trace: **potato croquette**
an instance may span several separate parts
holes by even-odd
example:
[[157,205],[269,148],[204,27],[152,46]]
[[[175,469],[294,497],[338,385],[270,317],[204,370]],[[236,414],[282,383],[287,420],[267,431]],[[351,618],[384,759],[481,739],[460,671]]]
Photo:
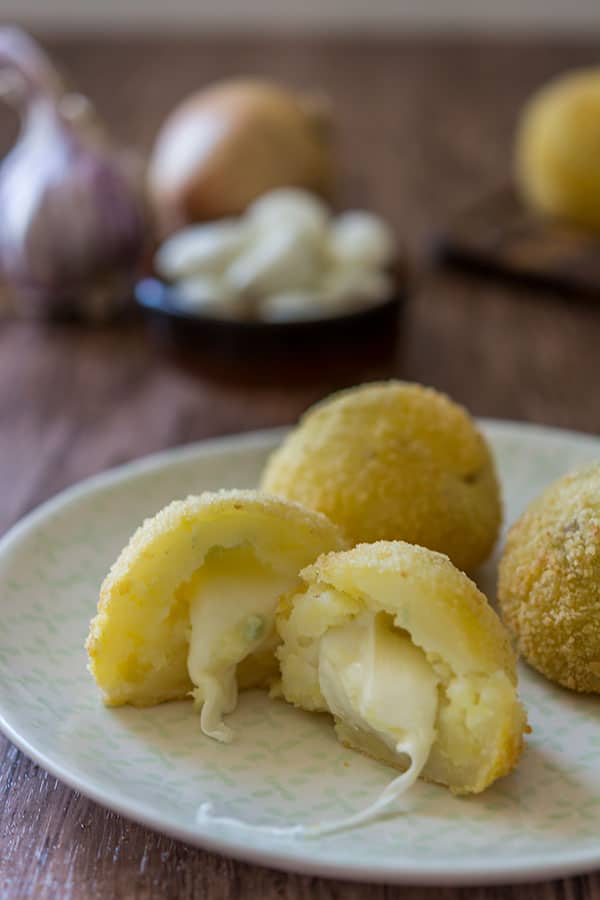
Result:
[[369,384],[338,393],[309,410],[268,461],[262,480],[262,488],[320,511],[338,524],[352,543],[399,539],[445,553],[460,568],[470,572],[488,557],[496,541],[501,521],[501,501],[494,463],[489,447],[467,412],[444,395],[420,385],[392,381]]
[[509,532],[499,571],[498,597],[505,622],[515,637],[523,657],[536,669],[552,681],[576,691],[600,693],[600,462],[555,481],[526,511]]
[[441,554],[402,542],[380,542],[322,556],[301,573],[304,584],[300,591],[281,599],[276,624],[283,640],[277,651],[281,664],[283,696],[305,710],[328,711],[334,715],[336,731],[342,743],[390,765],[446,786],[458,794],[479,792],[512,769],[518,762],[527,725],[525,713],[517,695],[516,662],[507,631],[476,585]]
[[276,674],[274,617],[279,596],[299,583],[299,571],[321,553],[346,546],[337,528],[323,516],[282,499],[267,497],[255,491],[223,491],[175,501],[152,518],[145,521],[125,547],[102,585],[97,615],[91,623],[88,641],[89,667],[108,705],[130,704],[144,706],[193,695],[201,712],[201,727],[206,734],[222,741],[232,737],[221,717],[235,708],[238,687],[266,686]]
[[596,229],[600,228],[600,168],[598,161],[600,142],[600,67],[569,73],[553,81],[536,93],[525,107],[518,130],[516,144],[516,175],[524,199],[536,210],[542,213],[567,219],[578,224]]

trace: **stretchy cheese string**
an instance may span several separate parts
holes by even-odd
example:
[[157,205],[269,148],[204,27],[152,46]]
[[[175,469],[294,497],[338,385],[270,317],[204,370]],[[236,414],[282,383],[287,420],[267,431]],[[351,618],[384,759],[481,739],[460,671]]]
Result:
[[428,749],[416,747],[414,742],[397,744],[396,752],[410,756],[411,764],[406,771],[392,780],[383,790],[375,800],[364,809],[352,815],[332,821],[307,825],[275,826],[255,824],[232,817],[215,815],[212,803],[206,802],[201,805],[197,814],[197,823],[202,825],[209,823],[245,829],[275,837],[312,838],[354,828],[374,821],[387,811],[398,798],[409,790],[419,777],[427,759]]

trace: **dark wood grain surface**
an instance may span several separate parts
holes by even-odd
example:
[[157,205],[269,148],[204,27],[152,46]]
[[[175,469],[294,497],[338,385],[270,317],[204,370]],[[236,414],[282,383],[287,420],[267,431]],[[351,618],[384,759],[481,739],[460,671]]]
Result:
[[[154,450],[208,437],[290,422],[309,404],[337,386],[391,373],[443,388],[477,414],[600,432],[600,303],[582,303],[556,294],[511,286],[454,271],[422,271],[405,313],[395,356],[374,346],[350,355],[341,347],[297,367],[293,377],[278,365],[258,377],[243,361],[218,373],[205,371],[202,359],[185,364],[163,352],[136,323],[94,331],[71,326],[44,327],[8,320],[0,322],[0,529],[4,530],[42,500],[87,475]],[[176,100],[198,83],[232,74],[257,73],[328,91],[334,103],[341,156],[340,198],[343,203],[369,205],[391,220],[413,258],[422,261],[429,236],[447,215],[509,178],[511,141],[516,113],[530,90],[562,68],[597,61],[597,47],[583,42],[566,45],[542,41],[407,38],[379,41],[196,39],[183,42],[92,39],[53,40],[49,45],[76,85],[90,95],[118,138],[146,151],[162,117]],[[593,875],[554,884],[440,891],[358,885],[284,874],[223,859],[162,837],[106,811],[55,781],[0,737],[0,897],[5,898],[237,898],[382,898],[439,896],[444,900],[480,898],[580,900],[600,896],[600,878]],[[1,117],[0,139],[6,146],[15,129],[11,119]]]

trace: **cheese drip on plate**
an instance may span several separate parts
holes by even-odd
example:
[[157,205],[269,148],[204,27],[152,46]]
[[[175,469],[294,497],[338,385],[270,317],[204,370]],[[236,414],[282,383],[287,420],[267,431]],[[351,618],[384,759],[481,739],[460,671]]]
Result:
[[407,634],[393,628],[390,616],[365,614],[327,632],[321,641],[319,653],[319,680],[322,694],[337,723],[358,731],[368,740],[384,743],[405,770],[391,782],[371,804],[354,814],[340,819],[308,825],[277,826],[255,825],[232,818],[213,814],[211,803],[202,804],[198,813],[198,823],[211,821],[224,825],[250,828],[273,836],[316,837],[364,824],[377,818],[414,784],[423,769],[436,736],[435,725],[438,703],[438,680],[423,651],[414,645]]
[[273,639],[275,610],[280,594],[291,587],[293,579],[275,572],[267,566],[259,562],[250,548],[243,546],[231,549],[215,549],[208,556],[194,581],[190,602],[190,618],[191,630],[188,660],[188,672],[195,687],[192,693],[197,706],[201,707],[200,723],[203,732],[208,736],[222,742],[231,742],[234,732],[223,722],[223,716],[235,710],[238,693],[236,671],[239,664],[248,656],[262,649]]

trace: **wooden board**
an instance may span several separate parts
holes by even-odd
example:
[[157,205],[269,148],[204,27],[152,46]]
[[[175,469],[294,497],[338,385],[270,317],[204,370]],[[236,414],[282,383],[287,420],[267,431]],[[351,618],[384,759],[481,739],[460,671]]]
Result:
[[434,241],[433,252],[437,259],[498,276],[515,279],[556,290],[583,295],[600,299],[600,235],[556,220],[540,218],[527,209],[513,188],[508,187],[486,197],[451,220]]

